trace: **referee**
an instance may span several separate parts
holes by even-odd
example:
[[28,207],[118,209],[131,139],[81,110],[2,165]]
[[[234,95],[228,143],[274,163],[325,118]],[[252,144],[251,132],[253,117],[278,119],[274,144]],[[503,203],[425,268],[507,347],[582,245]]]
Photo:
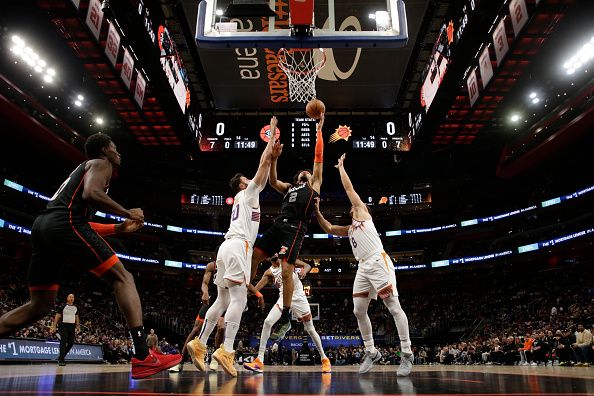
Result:
[[80,330],[78,311],[77,307],[73,304],[75,298],[73,294],[69,294],[67,297],[66,304],[63,308],[61,314],[57,312],[51,327],[51,331],[53,334],[60,319],[62,320],[59,328],[60,342],[60,351],[58,359],[58,364],[61,366],[66,366],[65,357],[73,346],[75,339],[75,334],[79,332]]

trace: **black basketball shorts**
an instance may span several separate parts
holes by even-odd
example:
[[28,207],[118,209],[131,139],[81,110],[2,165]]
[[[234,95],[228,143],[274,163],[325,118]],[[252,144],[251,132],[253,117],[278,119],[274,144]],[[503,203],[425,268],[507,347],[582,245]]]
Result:
[[85,219],[71,218],[68,211],[56,211],[42,214],[37,217],[33,225],[31,238],[32,246],[32,255],[29,270],[29,286],[31,290],[57,290],[62,275],[65,270],[76,271],[81,269],[89,271],[100,277],[119,261],[114,251],[109,245],[98,233],[94,231]]

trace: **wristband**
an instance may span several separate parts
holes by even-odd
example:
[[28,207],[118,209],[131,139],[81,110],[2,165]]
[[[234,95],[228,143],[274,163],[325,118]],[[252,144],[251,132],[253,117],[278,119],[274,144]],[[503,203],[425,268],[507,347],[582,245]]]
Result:
[[259,298],[263,297],[262,292],[261,294],[258,290],[256,293],[257,294],[255,294],[257,298]]

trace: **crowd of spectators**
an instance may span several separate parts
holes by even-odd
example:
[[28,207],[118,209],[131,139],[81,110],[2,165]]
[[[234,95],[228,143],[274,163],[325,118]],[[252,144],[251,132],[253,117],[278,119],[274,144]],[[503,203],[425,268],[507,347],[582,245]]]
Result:
[[[563,364],[587,364],[593,358],[591,331],[594,321],[594,291],[591,277],[584,273],[585,265],[567,265],[561,268],[542,270],[519,269],[515,267],[470,271],[451,271],[438,275],[439,281],[411,289],[411,283],[419,283],[418,275],[405,277],[400,292],[402,305],[408,316],[413,343],[420,346],[415,354],[419,363],[466,364],[547,364],[554,359]],[[198,273],[183,272],[184,276],[170,276],[157,271],[142,271],[134,273],[145,312],[145,323],[169,330],[173,334],[169,342],[161,338],[160,349],[168,352],[178,349],[192,326],[201,303],[199,287],[202,278]],[[103,344],[105,359],[114,363],[130,360],[131,345],[115,301],[107,286],[89,276],[81,280],[64,282],[57,302],[63,301],[67,293],[75,293],[81,312],[81,331],[77,336],[77,342]],[[358,335],[348,280],[344,279],[342,287],[313,284],[311,303],[319,303],[320,319],[313,322],[321,335]],[[380,301],[371,302],[369,315],[384,355],[381,364],[397,364],[399,360],[398,340],[393,319]],[[259,335],[264,318],[279,296],[278,290],[266,287],[263,291],[267,305],[264,311],[256,306],[256,299],[248,299],[248,310],[244,313],[238,339],[243,341],[245,355],[256,351],[248,347],[250,337]],[[28,296],[24,274],[13,268],[8,270],[0,288],[0,311],[5,312],[27,301]],[[334,365],[356,364],[362,355],[360,347],[329,348],[327,353]],[[54,311],[48,317],[16,333],[18,337],[56,339],[49,331]],[[292,351],[272,351],[272,345],[265,358],[276,364],[291,364],[295,357]],[[295,324],[288,335],[308,337],[301,325]],[[578,332],[579,323],[586,328]]]

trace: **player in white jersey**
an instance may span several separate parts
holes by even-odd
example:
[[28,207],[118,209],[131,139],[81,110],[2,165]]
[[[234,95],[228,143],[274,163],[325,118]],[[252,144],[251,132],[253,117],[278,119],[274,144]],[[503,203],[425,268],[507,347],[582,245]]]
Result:
[[[241,318],[247,302],[247,291],[246,286],[252,288],[249,284],[251,273],[251,259],[253,247],[258,231],[260,219],[259,193],[264,189],[269,175],[273,147],[276,141],[276,117],[272,117],[270,124],[270,135],[268,143],[261,156],[259,166],[254,178],[250,180],[238,173],[230,180],[230,185],[235,194],[229,229],[225,236],[225,240],[219,248],[216,260],[217,273],[214,282],[217,286],[218,292],[216,300],[206,313],[204,323],[198,337],[186,345],[194,364],[201,372],[206,370],[204,360],[208,339],[215,327],[218,319],[225,311],[225,339],[223,344],[211,355],[229,375],[237,376],[237,370],[233,367],[235,352],[233,348],[236,335],[238,331]],[[260,292],[255,294],[260,298]]]
[[397,372],[397,376],[407,376],[412,369],[413,359],[407,318],[399,302],[394,267],[391,259],[384,249],[375,227],[369,210],[354,189],[349,177],[343,165],[346,154],[342,154],[337,165],[343,186],[352,205],[350,212],[352,219],[352,224],[348,226],[333,225],[324,218],[319,209],[319,202],[317,200],[314,211],[321,227],[326,233],[342,236],[348,236],[350,241],[354,256],[359,263],[353,287],[353,297],[354,311],[365,347],[366,354],[358,372],[364,373],[370,370],[375,362],[381,359],[381,353],[375,348],[370,320],[367,313],[368,307],[371,299],[377,299],[378,294],[393,317],[401,343],[401,363]]
[[[281,318],[283,303],[283,271],[277,256],[270,259],[271,267],[265,271],[262,277],[255,288],[258,292],[265,286],[270,283],[274,284],[279,290],[279,298],[277,302],[273,307],[265,320],[262,331],[260,341],[259,352],[257,357],[252,363],[244,363],[244,368],[255,372],[262,373],[264,369],[264,356],[267,343],[270,337],[272,327]],[[304,328],[313,340],[320,354],[323,373],[331,373],[331,368],[330,361],[327,357],[324,352],[319,334],[316,331],[313,324],[310,306],[304,291],[301,281],[312,267],[297,258],[294,266],[301,269],[299,275],[294,271],[292,275],[294,288],[290,308],[298,320],[304,324]]]

